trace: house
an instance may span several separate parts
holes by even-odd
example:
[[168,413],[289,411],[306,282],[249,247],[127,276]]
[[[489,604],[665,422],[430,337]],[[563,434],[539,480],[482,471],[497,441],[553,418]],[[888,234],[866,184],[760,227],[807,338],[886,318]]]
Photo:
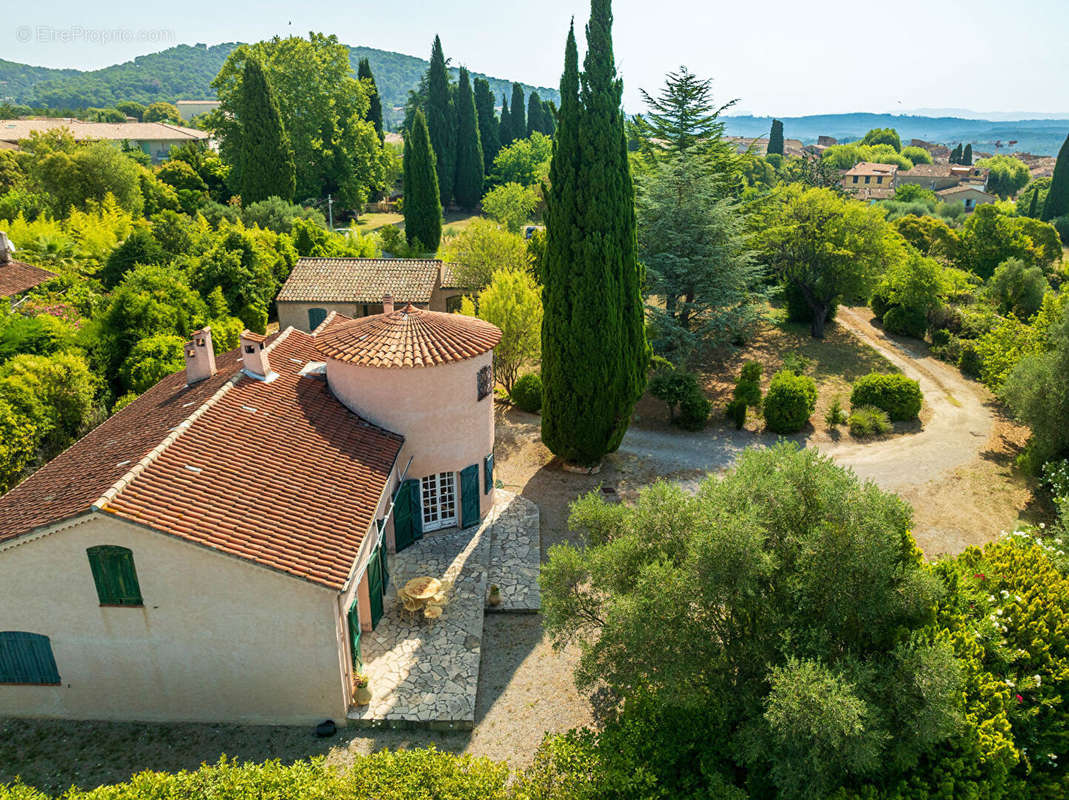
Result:
[[[751,153],[761,156],[766,156],[769,141],[767,137],[757,137],[725,136],[723,140],[740,154]],[[795,139],[784,139],[784,148],[783,152],[785,156],[801,156],[805,150],[805,146],[801,140]]]
[[981,189],[986,188],[989,170],[973,166],[960,165],[947,163],[916,164],[911,170],[898,172],[898,184],[914,184],[936,192],[966,183],[979,185]]
[[937,191],[936,196],[945,203],[963,202],[966,213],[971,213],[979,205],[997,202],[999,198],[995,195],[985,191],[978,185],[961,184],[962,185]]
[[280,328],[293,327],[307,332],[315,329],[332,312],[355,318],[381,313],[383,297],[388,296],[399,305],[409,304],[435,311],[453,311],[458,309],[463,290],[457,287],[450,265],[436,259],[354,258],[300,258],[276,298]]
[[0,498],[0,716],[159,721],[218,721],[290,725],[345,719],[361,659],[361,635],[377,626],[389,577],[385,551],[403,549],[432,530],[476,527],[492,507],[494,429],[491,358],[502,333],[479,319],[387,304],[383,314],[352,320],[332,314],[314,335],[290,328],[271,338],[244,332],[238,350],[215,357],[209,327],[196,332],[185,347],[186,369],[164,379]]
[[175,102],[176,107],[182,120],[187,123],[192,121],[196,117],[210,112],[218,108],[222,103],[218,100],[180,100]]
[[32,132],[44,133],[48,131],[66,128],[77,141],[104,140],[139,148],[157,163],[167,159],[172,146],[178,146],[191,141],[209,143],[209,133],[167,123],[151,122],[98,123],[69,118],[35,118],[31,119],[0,120],[0,142],[16,145],[21,141],[29,138]]
[[916,138],[912,138],[908,146],[922,148],[928,152],[936,162],[944,161],[945,162],[949,160],[950,152],[950,148],[944,145],[930,142]]
[[861,162],[843,173],[842,180],[842,186],[845,191],[863,200],[874,200],[887,199],[894,194],[896,177],[899,173],[897,165],[868,162]]
[[13,304],[17,296],[55,277],[53,273],[13,259],[11,254],[16,250],[4,232],[0,231],[0,298],[10,298]]

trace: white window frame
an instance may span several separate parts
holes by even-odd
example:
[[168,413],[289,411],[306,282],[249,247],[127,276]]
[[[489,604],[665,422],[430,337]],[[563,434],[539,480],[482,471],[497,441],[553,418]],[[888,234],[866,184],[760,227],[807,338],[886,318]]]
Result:
[[458,525],[458,513],[457,474],[453,472],[444,472],[426,476],[420,479],[421,518],[423,532],[429,532]]

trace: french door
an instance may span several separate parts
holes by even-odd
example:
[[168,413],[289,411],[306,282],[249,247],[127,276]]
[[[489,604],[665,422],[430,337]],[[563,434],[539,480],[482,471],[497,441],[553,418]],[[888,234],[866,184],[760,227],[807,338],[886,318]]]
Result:
[[424,531],[431,531],[452,526],[457,523],[456,475],[452,472],[445,472],[421,478],[422,522]]

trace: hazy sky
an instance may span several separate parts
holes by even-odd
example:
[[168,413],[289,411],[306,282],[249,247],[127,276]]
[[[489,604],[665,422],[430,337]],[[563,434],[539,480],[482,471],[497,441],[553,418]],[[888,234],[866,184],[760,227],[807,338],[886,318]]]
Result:
[[[741,98],[737,113],[792,115],[857,111],[883,112],[932,107],[998,111],[1069,112],[1069,0],[955,0],[909,5],[861,0],[734,0],[615,0],[615,53],[624,82],[627,111],[643,111],[638,88],[657,89],[665,73],[683,64],[701,76],[714,76],[717,98]],[[312,30],[336,33],[343,42],[427,57],[434,34],[440,33],[447,56],[480,72],[539,85],[558,85],[569,18],[575,16],[583,54],[582,30],[590,8],[583,0],[544,0],[519,4],[488,0],[357,0],[346,5],[272,0],[244,4],[205,0],[159,3],[112,0],[106,3],[62,0],[22,3],[5,0],[0,36],[2,58],[41,66],[97,68],[180,43],[243,41]]]

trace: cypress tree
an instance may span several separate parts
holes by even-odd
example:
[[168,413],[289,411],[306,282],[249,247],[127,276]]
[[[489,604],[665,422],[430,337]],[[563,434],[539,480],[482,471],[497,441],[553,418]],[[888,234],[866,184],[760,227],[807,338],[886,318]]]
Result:
[[526,137],[526,121],[524,97],[524,92],[522,86],[518,83],[514,82],[512,88],[512,96],[510,106],[510,137],[509,142]]
[[951,152],[949,159],[951,164],[960,164],[962,159],[963,154],[962,145],[959,143]]
[[248,57],[245,62],[239,101],[240,144],[238,158],[240,194],[245,204],[260,201],[276,195],[288,202],[292,201],[295,189],[296,171],[293,151],[282,123],[279,108],[260,61],[254,57]]
[[635,403],[644,389],[649,353],[645,337],[640,268],[637,262],[634,203],[621,104],[622,84],[616,74],[612,49],[610,0],[592,0],[587,35],[588,48],[580,87],[574,29],[569,32],[547,200],[547,239],[543,265],[542,375],[543,379],[542,439],[549,449],[567,461],[591,466],[620,445]]
[[368,81],[372,90],[369,100],[370,104],[366,119],[373,124],[381,142],[384,138],[383,120],[381,100],[374,77],[371,70],[368,58],[363,58],[359,60],[357,75],[359,79]]
[[1060,149],[1052,176],[1052,180],[1043,209],[1042,217],[1043,221],[1049,221],[1069,214],[1069,136]]
[[525,133],[525,137],[530,137],[533,132],[538,132],[545,133],[544,126],[544,122],[542,118],[543,106],[541,99],[536,91],[532,91],[528,98],[527,115],[527,125]]
[[482,198],[484,178],[484,159],[473,93],[470,85],[468,69],[461,67],[459,71],[456,106],[458,122],[456,175],[454,193],[457,203],[464,208],[474,208]]
[[502,148],[508,145],[511,141],[510,135],[511,131],[511,117],[504,92],[502,95],[502,102],[499,126],[499,143]]
[[426,122],[432,148],[436,159],[441,205],[447,206],[453,196],[456,161],[456,114],[440,37],[436,36],[433,44],[430,65],[428,72],[428,92],[426,114]]
[[543,117],[546,123],[546,133],[551,136],[555,135],[557,124],[557,108],[553,100],[543,102]]
[[478,77],[474,82],[474,97],[476,108],[478,125],[483,153],[484,169],[484,175],[489,174],[492,168],[494,159],[500,149],[499,127],[494,108],[494,98],[488,81]]
[[412,127],[405,135],[403,158],[404,186],[404,201],[403,205],[406,239],[410,246],[418,243],[425,252],[437,251],[441,238],[442,216],[435,155],[430,140],[428,127],[422,110],[416,110]]
[[784,152],[783,125],[781,121],[773,119],[770,132],[767,154],[776,154],[782,156]]
[[967,143],[965,147],[962,156],[961,164],[971,166],[973,161],[973,154],[972,147],[971,143]]
[[1034,186],[1027,214],[1028,217],[1033,219],[1037,218],[1039,188]]

